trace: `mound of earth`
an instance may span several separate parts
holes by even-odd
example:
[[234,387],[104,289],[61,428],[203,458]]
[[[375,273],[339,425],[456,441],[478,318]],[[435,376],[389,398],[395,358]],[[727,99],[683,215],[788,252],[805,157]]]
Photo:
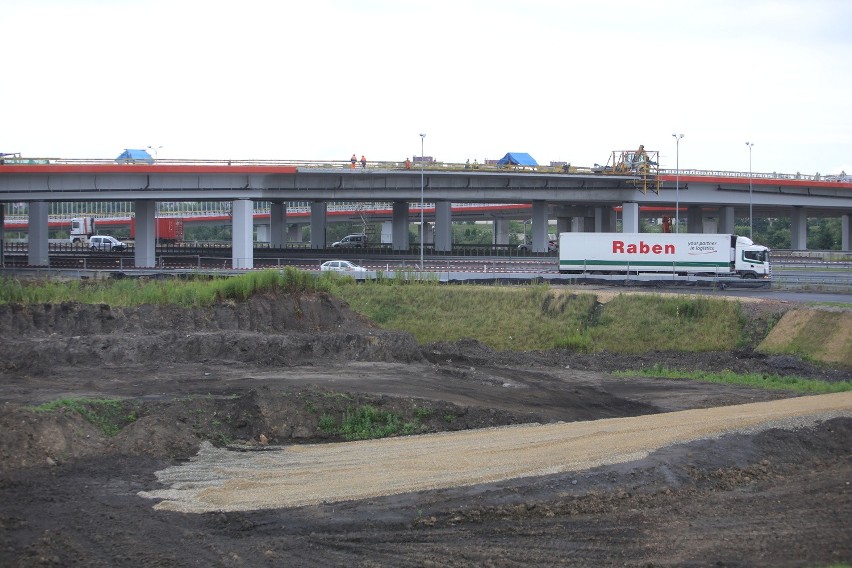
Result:
[[[74,304],[0,307],[0,565],[184,566],[303,565],[551,565],[569,563],[600,565],[815,565],[852,562],[852,551],[845,520],[852,517],[849,448],[852,419],[837,418],[808,427],[740,434],[667,448],[642,461],[569,474],[282,510],[194,515],[156,511],[137,493],[161,488],[154,472],[192,458],[204,440],[238,451],[262,451],[291,444],[338,443],[352,439],[343,426],[346,419],[368,408],[377,416],[394,416],[400,433],[430,433],[528,423],[586,421],[781,399],[790,393],[693,382],[613,377],[612,371],[655,367],[798,375],[835,381],[852,379],[850,368],[817,366],[795,357],[765,355],[749,350],[732,353],[579,354],[561,350],[504,354],[471,340],[419,346],[408,334],[382,331],[335,299],[322,295],[257,296],[244,303],[224,303],[208,310],[155,306],[122,309]],[[95,425],[71,405],[46,412],[32,406],[62,399],[73,401],[100,398],[82,410],[97,410],[103,421]],[[786,308],[768,304],[749,308],[754,337]]]

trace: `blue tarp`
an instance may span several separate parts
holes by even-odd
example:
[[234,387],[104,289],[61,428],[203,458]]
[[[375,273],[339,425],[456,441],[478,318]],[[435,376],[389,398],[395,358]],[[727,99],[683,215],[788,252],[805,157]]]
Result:
[[118,156],[115,161],[118,163],[144,163],[153,164],[154,160],[150,154],[144,149],[125,149],[123,153]]
[[532,166],[538,166],[535,160],[527,153],[511,152],[507,154],[496,163],[499,165],[509,165]]

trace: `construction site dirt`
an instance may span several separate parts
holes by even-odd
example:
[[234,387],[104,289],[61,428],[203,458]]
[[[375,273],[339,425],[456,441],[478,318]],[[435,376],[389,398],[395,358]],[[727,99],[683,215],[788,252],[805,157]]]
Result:
[[[852,371],[748,351],[717,353],[582,354],[569,351],[496,352],[473,340],[420,346],[409,335],[381,330],[326,295],[270,296],[204,309],[151,306],[128,309],[73,304],[0,307],[0,565],[5,566],[708,566],[822,566],[852,563],[852,453],[852,399],[846,394],[801,398],[788,392],[691,381],[642,378],[613,372],[659,366],[684,369],[750,371],[848,382]],[[328,421],[365,406],[398,416],[412,434],[379,441],[350,441]],[[116,401],[122,428],[109,432],[67,405],[48,412],[34,408],[52,401],[82,398]],[[644,436],[649,444],[610,458],[605,446],[620,427],[626,436]],[[558,445],[573,435],[605,456],[595,461]],[[741,408],[770,416],[774,405],[788,405],[775,417],[738,422]],[[749,307],[755,320],[786,308],[770,303]],[[283,488],[288,484],[291,498],[267,501]],[[240,475],[253,459],[253,479]],[[337,481],[324,481],[329,469],[338,471]],[[560,443],[543,443],[546,432]]]

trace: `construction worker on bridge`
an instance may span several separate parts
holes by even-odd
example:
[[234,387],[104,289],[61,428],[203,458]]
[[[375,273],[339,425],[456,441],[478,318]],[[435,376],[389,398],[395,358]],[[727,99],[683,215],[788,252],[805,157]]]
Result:
[[361,158],[361,165],[362,169],[365,169],[367,164],[367,161],[364,155],[362,155]]
[[351,169],[355,169],[356,167],[357,159],[356,154],[353,153],[350,160],[351,162]]
[[404,163],[404,166],[406,170],[410,170],[411,168],[411,162],[409,158],[407,156]]

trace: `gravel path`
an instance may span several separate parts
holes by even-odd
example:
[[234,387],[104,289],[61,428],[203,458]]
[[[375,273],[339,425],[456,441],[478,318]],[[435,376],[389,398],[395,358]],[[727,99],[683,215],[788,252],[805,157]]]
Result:
[[837,416],[852,416],[852,392],[847,392],[741,405],[683,411],[637,417],[539,425],[528,425],[337,444],[289,446],[242,452],[205,446],[189,464],[171,467],[157,473],[159,481],[169,488],[139,494],[144,497],[161,500],[154,508],[184,512],[243,511],[291,507],[478,484],[516,478],[580,470],[639,459],[662,447],[739,432],[752,432],[773,427],[792,429]]

